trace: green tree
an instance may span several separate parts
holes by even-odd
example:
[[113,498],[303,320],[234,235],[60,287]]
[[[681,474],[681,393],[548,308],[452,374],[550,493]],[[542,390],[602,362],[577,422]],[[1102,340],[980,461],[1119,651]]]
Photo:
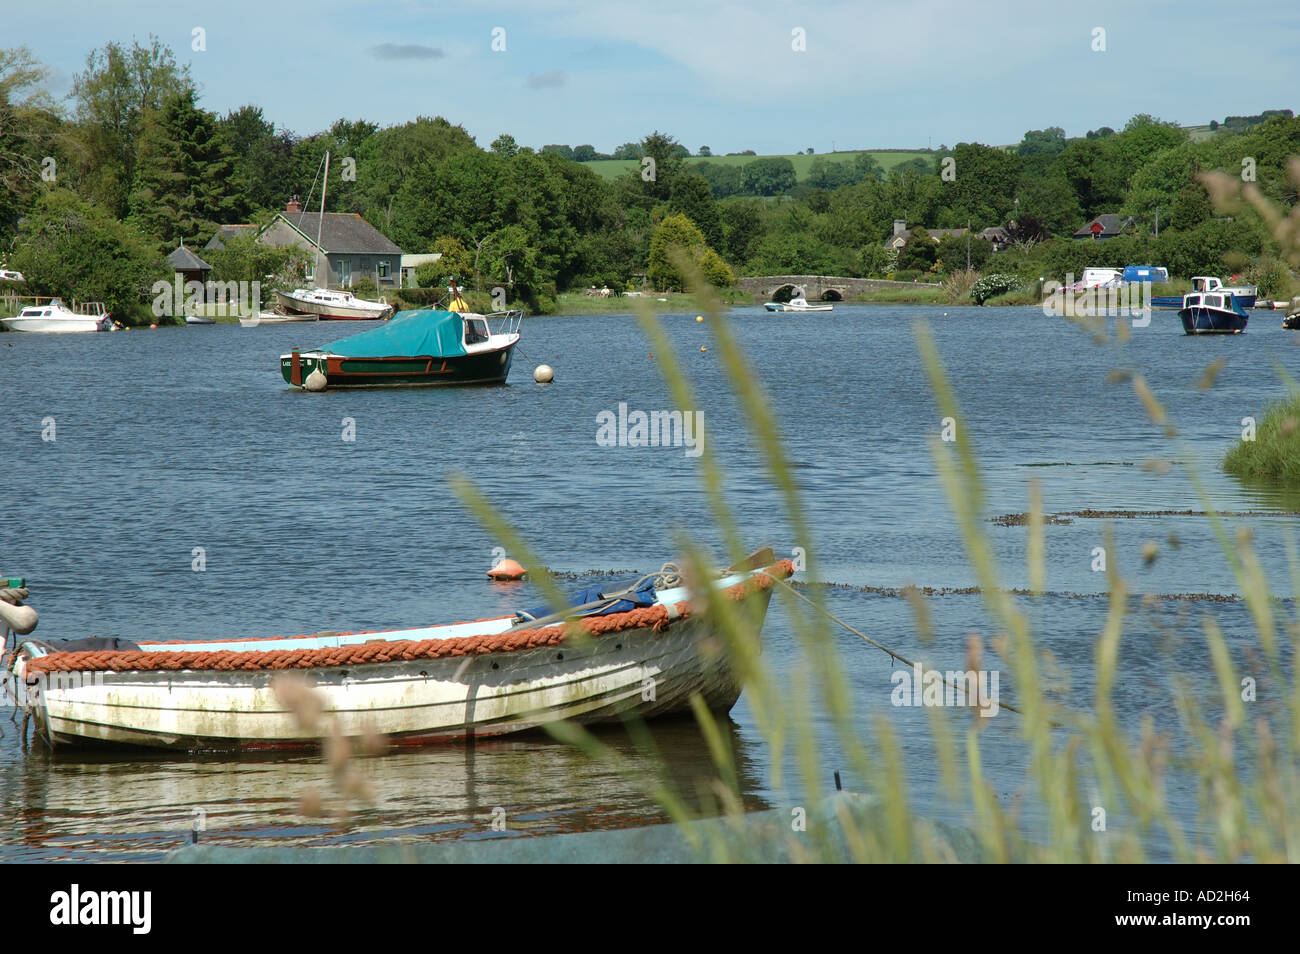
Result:
[[57,151],[56,139],[61,138],[59,117],[55,114],[55,105],[44,87],[50,73],[27,48],[0,50],[0,248],[7,248],[20,215],[31,203],[41,188],[45,157]]
[[429,253],[441,253],[441,258],[436,261],[423,264],[416,268],[415,277],[420,287],[439,287],[449,284],[449,279],[455,278],[460,285],[467,286],[474,273],[473,256],[459,239],[451,236],[440,236],[429,246]]
[[1017,149],[1017,153],[1021,156],[1048,155],[1056,155],[1063,151],[1066,145],[1066,140],[1064,128],[1054,126],[1041,130],[1033,130],[1027,131]]
[[155,281],[171,278],[165,260],[151,239],[130,224],[118,221],[108,211],[63,188],[46,191],[25,216],[19,231],[11,266],[23,272],[31,293],[104,303],[113,314],[125,319],[139,312]]
[[688,168],[690,172],[704,179],[708,184],[711,193],[715,199],[721,199],[740,194],[742,190],[741,168],[737,166],[715,162],[698,162]]
[[902,270],[910,270],[929,271],[936,261],[936,244],[925,227],[918,226],[913,228],[906,243],[900,251],[898,262],[898,268]]
[[79,152],[84,158],[83,180],[90,196],[121,218],[129,212],[129,196],[135,177],[137,143],[147,112],[160,109],[170,97],[195,89],[187,67],[178,67],[172,52],[154,35],[147,46],[133,41],[129,49],[113,41],[87,55],[85,70],[73,76],[73,93],[82,141]]
[[795,186],[797,178],[793,163],[786,157],[764,157],[745,164],[742,171],[742,184],[744,193],[750,195],[770,196],[791,191]]
[[674,179],[669,198],[669,211],[686,215],[703,233],[706,243],[713,248],[721,247],[723,240],[722,222],[708,184],[701,176],[687,173],[679,175]]
[[260,282],[265,300],[271,287],[295,285],[302,278],[308,257],[304,250],[296,246],[275,247],[258,242],[254,236],[242,235],[224,239],[222,249],[204,250],[203,258],[214,268],[210,277],[215,281],[228,282]]
[[700,147],[697,154],[701,157],[711,157],[712,153],[709,146],[705,145]]
[[978,227],[1004,222],[1012,213],[1017,183],[1020,177],[1021,161],[1017,155],[1008,151],[979,144],[959,143],[952,151],[954,177],[949,181],[943,181],[943,196],[952,221],[959,226],[965,226],[969,222]]
[[511,158],[518,153],[519,149],[517,142],[513,136],[502,132],[491,144],[491,149],[492,153],[502,158]]
[[549,144],[543,146],[540,151],[545,154],[554,154],[566,160],[572,161],[575,157],[575,153],[573,148],[566,144]]
[[685,281],[671,258],[671,250],[677,248],[685,252],[705,274],[706,278],[714,285],[730,285],[735,280],[714,250],[708,247],[703,234],[687,217],[681,214],[673,214],[664,218],[655,230],[651,240],[647,271],[647,277],[657,290],[683,290]]
[[572,157],[574,161],[581,162],[587,162],[596,160],[598,156],[597,152],[591,144],[584,144],[574,147]]
[[140,138],[134,189],[130,199],[131,218],[139,227],[168,247],[185,238],[199,243],[212,235],[218,223],[227,221],[235,203],[227,191],[233,160],[217,132],[215,116],[197,107],[192,89],[169,96],[160,109],[147,113]]

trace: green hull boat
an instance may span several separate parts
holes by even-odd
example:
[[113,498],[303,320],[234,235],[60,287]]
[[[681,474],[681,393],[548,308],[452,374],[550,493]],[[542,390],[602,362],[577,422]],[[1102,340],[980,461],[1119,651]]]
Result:
[[[489,316],[430,310],[400,311],[390,322],[380,327],[307,351],[296,349],[279,357],[282,379],[292,387],[310,390],[351,387],[493,384],[506,382],[518,337],[521,312],[506,312]],[[495,334],[490,330],[488,318],[502,318],[502,326]]]

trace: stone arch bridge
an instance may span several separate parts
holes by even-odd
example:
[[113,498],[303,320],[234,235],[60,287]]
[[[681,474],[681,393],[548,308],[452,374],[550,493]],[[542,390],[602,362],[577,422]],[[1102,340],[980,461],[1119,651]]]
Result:
[[785,292],[784,298],[797,297],[801,291],[808,300],[843,301],[858,297],[868,292],[900,287],[940,287],[936,284],[901,282],[885,280],[813,275],[780,275],[776,276],[743,277],[738,279],[737,285],[746,292],[764,301],[774,300],[779,293]]

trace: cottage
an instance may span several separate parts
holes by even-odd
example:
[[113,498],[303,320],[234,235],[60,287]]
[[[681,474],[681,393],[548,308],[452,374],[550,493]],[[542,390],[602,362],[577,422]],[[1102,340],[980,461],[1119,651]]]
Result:
[[1109,239],[1119,235],[1134,224],[1134,219],[1128,217],[1121,220],[1118,214],[1101,214],[1086,223],[1072,235],[1072,239],[1081,240],[1087,239],[1100,240]]
[[990,227],[982,230],[978,235],[979,238],[992,244],[992,251],[997,252],[1003,250],[1008,243],[1009,237],[1006,229],[1001,227]]
[[[885,249],[901,249],[910,238],[911,234],[907,227],[905,220],[894,220],[893,233],[884,243]],[[931,238],[937,245],[943,238],[951,236],[960,237],[967,235],[968,229],[964,228],[957,229],[925,229]]]
[[359,215],[352,213],[324,213],[304,212],[295,196],[258,235],[258,241],[274,247],[299,246],[309,253],[306,279],[315,287],[349,288],[362,276],[370,277],[379,289],[399,287],[402,258],[402,250]]
[[167,261],[179,279],[182,287],[190,281],[205,283],[212,267],[184,245],[182,240],[178,248],[168,254]]

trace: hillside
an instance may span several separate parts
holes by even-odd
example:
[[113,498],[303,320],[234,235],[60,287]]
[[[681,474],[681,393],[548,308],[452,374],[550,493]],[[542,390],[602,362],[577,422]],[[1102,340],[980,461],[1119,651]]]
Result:
[[[700,162],[712,164],[740,166],[761,158],[785,158],[790,160],[800,181],[804,179],[813,161],[818,158],[831,162],[851,163],[860,152],[866,152],[887,172],[895,166],[914,158],[929,159],[934,153],[924,150],[860,150],[818,154],[797,154],[774,157],[769,156],[739,155],[704,157],[691,157],[685,161],[688,166]],[[607,181],[639,167],[639,159],[610,159],[589,161],[581,164]]]

